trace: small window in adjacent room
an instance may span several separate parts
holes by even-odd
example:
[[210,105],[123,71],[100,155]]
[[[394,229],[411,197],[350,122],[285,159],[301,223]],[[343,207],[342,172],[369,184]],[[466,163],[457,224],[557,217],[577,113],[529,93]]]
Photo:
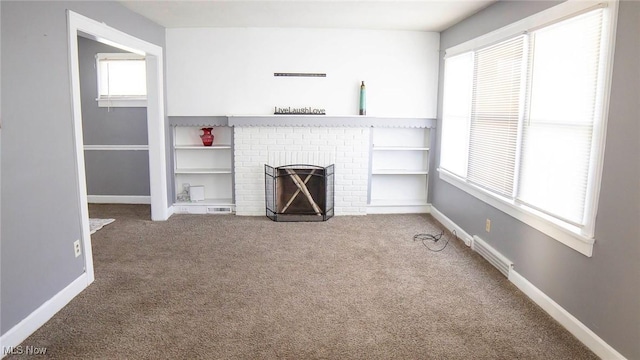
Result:
[[97,99],[99,107],[146,107],[146,65],[144,56],[131,53],[98,53],[96,56],[96,62],[98,85],[98,97]]

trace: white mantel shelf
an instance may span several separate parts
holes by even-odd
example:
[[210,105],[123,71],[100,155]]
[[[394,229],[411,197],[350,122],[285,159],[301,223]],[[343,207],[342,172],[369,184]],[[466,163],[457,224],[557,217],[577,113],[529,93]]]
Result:
[[256,127],[368,127],[411,128],[436,128],[436,119],[428,118],[405,118],[383,117],[361,116],[338,116],[316,115],[251,115],[249,116],[170,116],[169,121],[171,126],[211,126]]

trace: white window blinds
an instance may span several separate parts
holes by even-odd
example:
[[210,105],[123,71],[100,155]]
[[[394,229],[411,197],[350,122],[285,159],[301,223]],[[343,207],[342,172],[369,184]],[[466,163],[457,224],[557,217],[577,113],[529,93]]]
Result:
[[447,80],[444,85],[443,106],[442,142],[440,163],[442,167],[459,176],[466,177],[467,171],[467,156],[469,145],[469,127],[471,111],[471,100],[473,80],[473,53],[467,53],[445,59],[445,76]]
[[101,53],[97,55],[99,98],[107,99],[110,98],[146,98],[146,65],[144,57],[135,54],[123,53],[115,53],[111,54]]
[[[502,210],[556,236],[555,226],[582,236],[593,237],[601,162],[604,151],[603,140],[606,118],[607,85],[610,74],[612,50],[608,35],[613,30],[615,13],[605,4],[586,4],[577,11],[575,2],[569,2],[553,13],[557,18],[537,17],[535,21],[524,21],[530,26],[503,36],[497,43],[497,35],[486,36],[489,41],[478,38],[470,41],[465,52],[459,53],[461,44],[452,50],[457,55],[445,57],[440,170],[443,170],[441,178],[491,204],[500,204]],[[541,220],[552,227],[539,225]]]
[[519,117],[520,119],[520,95],[522,87],[524,35],[475,52],[473,86],[473,95],[469,147],[468,181],[510,198],[513,196],[513,190]]
[[526,204],[575,224],[584,224],[584,217],[592,150],[593,129],[600,113],[596,107],[600,73],[600,61],[603,9],[598,9],[531,33],[528,79],[528,98],[523,129],[522,158],[518,199]]

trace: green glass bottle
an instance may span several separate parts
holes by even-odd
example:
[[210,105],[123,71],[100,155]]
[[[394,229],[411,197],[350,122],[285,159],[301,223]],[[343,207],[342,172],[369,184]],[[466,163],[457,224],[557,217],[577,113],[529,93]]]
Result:
[[359,115],[366,115],[366,88],[363,80],[361,83],[360,90],[360,94],[359,111]]

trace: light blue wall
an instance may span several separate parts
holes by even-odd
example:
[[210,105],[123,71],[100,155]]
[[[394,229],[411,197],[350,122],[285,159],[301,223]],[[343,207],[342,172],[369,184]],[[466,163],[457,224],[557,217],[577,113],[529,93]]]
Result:
[[80,237],[80,213],[75,161],[69,66],[66,10],[68,9],[165,48],[165,33],[162,27],[128,10],[117,2],[49,1],[1,1],[0,5],[2,42],[1,47],[2,130],[1,173],[2,222],[0,252],[0,304],[0,333],[4,334],[48,300],[84,273],[82,257],[74,258],[73,242]]
[[[596,227],[596,240],[592,258],[586,257],[502,212],[480,201],[434,176],[430,189],[434,206],[470,234],[477,234],[515,263],[516,270],[628,359],[640,359],[640,255],[640,120],[640,60],[640,2],[622,1],[620,5],[616,42],[613,80],[607,133],[604,169]],[[441,33],[441,49],[443,50],[491,31],[552,6],[553,2],[527,1],[501,1]],[[484,228],[487,217],[492,220],[491,233],[486,233]],[[442,99],[440,95],[438,121],[440,130]],[[443,81],[441,72],[439,87],[441,95]]]

